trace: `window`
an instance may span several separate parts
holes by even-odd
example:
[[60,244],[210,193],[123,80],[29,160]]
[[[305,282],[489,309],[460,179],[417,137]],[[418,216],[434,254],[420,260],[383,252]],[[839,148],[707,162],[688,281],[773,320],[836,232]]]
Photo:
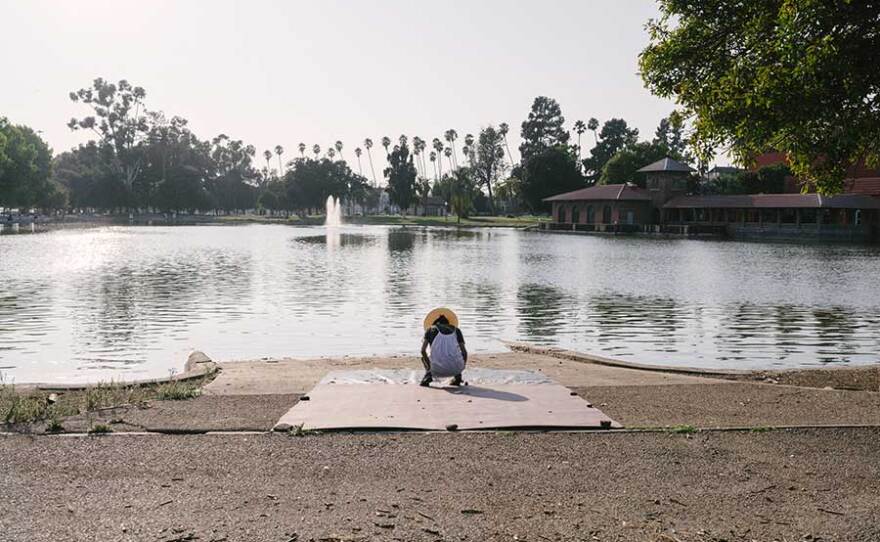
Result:
[[565,222],[565,206],[563,205],[559,205],[558,210],[558,216],[557,220],[560,224]]
[[571,222],[575,224],[579,222],[580,216],[579,209],[575,206],[572,207],[571,216]]
[[603,210],[602,223],[606,224],[610,224],[612,219],[611,217],[612,217],[611,207],[607,205],[606,204],[603,208]]
[[586,211],[586,223],[591,224],[595,223],[595,211],[593,205],[588,205]]
[[650,190],[658,190],[659,188],[659,182],[657,177],[655,176],[649,176],[647,180],[647,185]]

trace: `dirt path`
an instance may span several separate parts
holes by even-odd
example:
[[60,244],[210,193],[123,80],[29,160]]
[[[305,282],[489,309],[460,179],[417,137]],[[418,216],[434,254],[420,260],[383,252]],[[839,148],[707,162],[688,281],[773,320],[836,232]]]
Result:
[[438,540],[526,540],[713,541],[780,540],[877,541],[880,537],[880,429],[779,430],[765,433],[713,432],[692,434],[630,433],[324,435],[301,438],[279,435],[199,436],[117,436],[96,438],[0,437],[0,490],[4,504],[0,509],[0,536],[4,541],[107,540],[145,541]]

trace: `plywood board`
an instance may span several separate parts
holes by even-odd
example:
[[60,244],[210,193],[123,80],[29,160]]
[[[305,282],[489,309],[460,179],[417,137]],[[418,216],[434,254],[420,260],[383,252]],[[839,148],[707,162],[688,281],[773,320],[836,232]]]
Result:
[[620,428],[618,424],[566,388],[538,374],[531,374],[527,371],[482,370],[478,372],[465,372],[469,385],[456,387],[435,384],[430,387],[419,387],[410,371],[344,371],[328,374],[308,395],[308,400],[301,401],[279,420],[276,429],[282,430],[301,425],[305,430],[358,430],[377,429],[440,430],[467,430],[525,428],[578,429]]

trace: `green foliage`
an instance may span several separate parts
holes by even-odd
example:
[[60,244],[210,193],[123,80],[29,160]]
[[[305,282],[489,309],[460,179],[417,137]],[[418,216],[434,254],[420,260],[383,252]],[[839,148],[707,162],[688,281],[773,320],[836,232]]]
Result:
[[177,380],[173,380],[159,385],[156,389],[155,395],[158,400],[187,400],[195,398],[201,395],[201,390],[199,386],[191,383],[184,382]]
[[637,173],[637,170],[667,156],[666,149],[656,144],[647,142],[640,142],[621,150],[604,165],[600,180],[600,184],[615,184],[633,182],[644,189],[646,180],[644,174]]
[[417,172],[413,162],[413,158],[410,154],[409,148],[405,141],[401,140],[400,144],[394,147],[393,151],[388,156],[389,167],[385,168],[384,173],[388,180],[388,185],[387,189],[391,202],[398,206],[404,214],[413,203],[416,191],[416,180]]
[[521,134],[522,142],[519,148],[522,162],[526,163],[531,159],[554,147],[567,145],[569,138],[569,133],[564,127],[565,120],[562,114],[560,106],[554,99],[543,96],[535,97],[527,119],[521,126]]
[[327,197],[331,195],[356,201],[362,201],[367,197],[369,187],[365,178],[353,173],[345,162],[331,160],[327,158],[298,158],[292,163],[292,167],[286,173],[283,181],[286,187],[286,193],[287,205],[293,208],[302,210],[319,209],[323,210]]
[[625,120],[613,118],[605,122],[598,136],[598,141],[590,152],[590,156],[582,161],[588,184],[595,184],[601,177],[606,164],[620,151],[637,143],[638,137],[638,130],[634,128],[629,128]]
[[495,215],[493,192],[493,183],[497,182],[507,169],[507,165],[505,161],[504,135],[492,125],[482,129],[476,142],[476,150],[474,154],[472,169],[477,184],[486,187],[488,194],[488,204],[490,214]]
[[734,174],[722,174],[718,178],[707,181],[702,185],[702,193],[707,194],[720,194],[724,195],[739,194],[771,194],[784,193],[786,189],[786,178],[790,176],[791,172],[787,166],[780,164],[760,168],[756,171],[744,171]]
[[88,433],[91,435],[104,435],[109,434],[113,432],[112,428],[108,425],[99,423],[94,425],[89,428]]
[[640,55],[641,74],[648,88],[659,96],[676,99],[685,115],[694,118],[694,144],[701,159],[706,162],[720,145],[729,146],[741,163],[750,163],[757,155],[772,149],[785,153],[795,175],[813,184],[819,193],[832,194],[841,191],[848,167],[864,158],[871,166],[880,163],[880,103],[877,96],[880,77],[875,65],[880,43],[877,22],[880,17],[880,4],[868,2],[805,0],[770,0],[762,2],[715,0],[709,3],[683,0],[660,0],[661,17],[648,23],[651,42]]
[[584,179],[580,172],[575,158],[567,147],[551,147],[533,157],[514,173],[521,179],[520,188],[522,197],[526,205],[534,212],[545,210],[547,206],[541,199],[557,194],[585,187]]
[[26,208],[47,203],[58,203],[60,191],[57,186],[49,182],[52,156],[47,144],[29,127],[10,124],[6,118],[0,117],[0,207],[22,207]]
[[677,434],[692,434],[698,431],[694,426],[685,424],[668,427],[666,430],[667,432]]
[[149,131],[147,111],[143,104],[147,93],[142,87],[132,86],[127,80],[121,80],[115,84],[97,77],[90,86],[68,94],[73,102],[85,104],[92,110],[92,114],[79,119],[73,118],[67,123],[70,130],[89,130],[98,137],[96,144],[106,150],[106,155],[111,157],[108,165],[121,181],[126,191],[130,192],[142,173],[143,161],[143,143]]

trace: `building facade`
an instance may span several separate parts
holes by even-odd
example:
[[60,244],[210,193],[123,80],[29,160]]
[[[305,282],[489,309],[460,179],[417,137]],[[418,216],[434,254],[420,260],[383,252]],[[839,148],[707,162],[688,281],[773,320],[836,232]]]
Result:
[[880,198],[858,193],[851,193],[830,197],[813,194],[772,194],[697,196],[687,195],[691,168],[672,159],[666,158],[638,170],[646,174],[646,189],[631,184],[601,185],[553,196],[544,200],[552,204],[552,221],[543,228],[550,230],[619,233],[656,233],[725,236],[735,238],[766,238],[786,240],[815,239],[865,242],[876,240],[880,221]]

